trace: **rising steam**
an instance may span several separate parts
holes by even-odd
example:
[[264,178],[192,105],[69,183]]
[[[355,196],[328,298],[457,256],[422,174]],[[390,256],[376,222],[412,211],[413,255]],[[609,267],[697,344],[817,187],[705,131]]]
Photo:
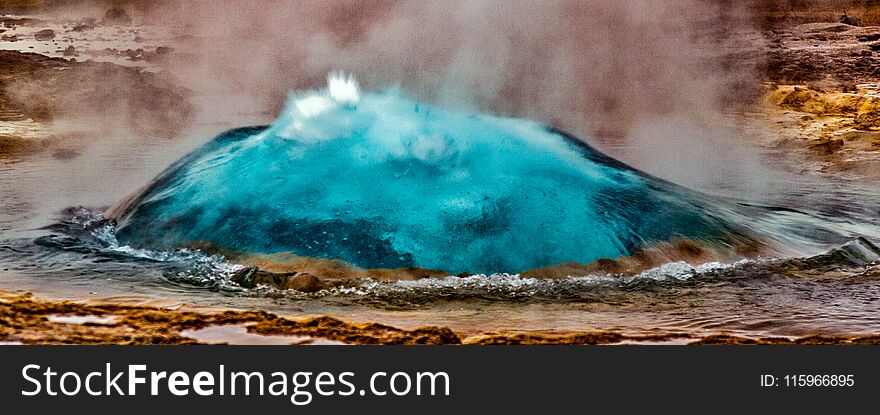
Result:
[[[686,0],[682,1],[628,0],[611,2],[578,0],[534,1],[377,1],[366,4],[358,1],[296,2],[269,0],[259,2],[215,1],[167,2],[152,8],[143,18],[181,33],[180,58],[170,68],[196,91],[224,91],[211,100],[212,111],[226,107],[222,114],[259,110],[269,120],[280,112],[288,91],[316,88],[330,70],[343,69],[357,74],[368,90],[399,85],[408,96],[450,109],[531,118],[571,132],[647,170],[686,185],[711,187],[711,182],[734,174],[751,175],[757,166],[752,157],[728,143],[740,133],[721,126],[720,114],[743,99],[744,83],[754,86],[756,60],[740,59],[731,41],[757,35],[744,11],[748,5],[721,1]],[[698,170],[682,171],[682,154],[689,154]],[[651,130],[652,125],[662,126],[659,133]],[[671,121],[679,125],[669,131]],[[657,154],[656,160],[644,154]]]
[[[468,0],[432,1],[377,0],[368,3],[350,0],[299,2],[276,0],[252,1],[121,1],[136,22],[162,27],[173,40],[174,56],[165,63],[163,74],[190,90],[201,112],[169,142],[132,147],[130,141],[148,139],[124,124],[126,118],[103,116],[93,125],[114,126],[112,133],[94,132],[95,143],[75,161],[59,163],[60,175],[91,185],[81,196],[64,198],[65,205],[103,203],[119,198],[134,183],[144,183],[162,167],[217,132],[237,126],[271,122],[282,110],[289,91],[321,87],[327,73],[338,68],[356,74],[367,91],[396,87],[417,100],[448,109],[528,118],[563,129],[638,167],[681,184],[712,190],[715,183],[738,175],[750,187],[761,169],[749,151],[738,150],[739,132],[723,125],[723,112],[738,99],[744,82],[754,86],[754,61],[740,58],[730,44],[756,34],[749,19],[740,18],[747,5],[719,0],[524,1]],[[340,77],[331,82],[330,98],[342,102],[357,102],[358,85],[353,78]],[[109,3],[96,0],[65,3],[61,11],[73,17],[99,16]],[[126,166],[125,175],[113,173],[115,160],[133,158],[132,151],[140,152],[147,168]],[[120,108],[118,113],[168,113],[165,106],[157,108]],[[79,106],[68,114],[71,119],[86,118],[95,106]],[[319,111],[326,100],[314,99],[299,109],[305,113]],[[127,91],[132,85],[106,79],[105,88]],[[54,183],[47,183],[46,192],[55,195]]]

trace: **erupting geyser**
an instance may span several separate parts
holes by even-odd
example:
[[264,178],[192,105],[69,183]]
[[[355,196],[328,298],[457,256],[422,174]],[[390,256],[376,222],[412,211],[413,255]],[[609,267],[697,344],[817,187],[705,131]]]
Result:
[[648,244],[680,238],[708,241],[721,240],[737,232],[724,218],[726,210],[685,189],[648,176],[602,154],[570,136],[532,121],[446,111],[414,102],[395,91],[362,94],[353,78],[331,76],[326,90],[293,93],[283,113],[271,126],[228,130],[174,164],[140,192],[107,213],[118,222],[118,241],[137,247],[163,249],[197,244],[259,255],[288,252],[303,256],[341,259],[366,268],[422,267],[456,273],[514,272],[566,262],[584,262],[627,255]]

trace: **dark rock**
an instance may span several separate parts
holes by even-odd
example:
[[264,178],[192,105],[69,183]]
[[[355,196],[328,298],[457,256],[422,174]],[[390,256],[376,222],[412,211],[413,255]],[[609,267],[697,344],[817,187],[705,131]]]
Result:
[[870,42],[880,40],[880,33],[875,33],[873,34],[860,35],[856,38],[861,42]]
[[55,38],[55,33],[53,30],[49,29],[45,29],[39,31],[34,34],[34,38],[39,41],[44,41],[51,40]]
[[56,150],[52,153],[52,158],[59,160],[68,160],[73,159],[79,156],[80,154],[77,150],[64,148]]
[[829,34],[830,33],[839,33],[846,32],[853,29],[853,26],[841,23],[833,23],[829,24],[825,24],[817,27],[808,28],[805,33],[803,37],[793,36],[793,40],[804,40],[811,39],[811,34],[813,35],[821,33]]
[[132,19],[128,14],[123,8],[118,6],[114,6],[106,11],[102,23],[107,24],[127,25],[132,23]]
[[773,147],[775,148],[782,149],[795,148],[797,147],[797,143],[793,140],[789,138],[784,138],[774,143]]
[[62,55],[66,57],[69,57],[74,56],[77,54],[75,48],[71,45],[62,51]]
[[852,125],[855,129],[865,131],[871,131],[876,129],[880,124],[880,115],[876,112],[868,112],[859,114],[853,119],[853,123]]
[[163,46],[159,46],[153,51],[149,52],[145,52],[140,49],[138,49],[142,51],[140,57],[140,58],[145,60],[149,62],[161,62],[167,59],[173,51],[173,49],[169,47]]
[[0,18],[0,22],[4,26],[8,28],[14,28],[20,25],[33,25],[37,24],[42,23],[40,20],[32,18],[21,18],[3,15]]
[[92,18],[86,18],[76,23],[71,30],[77,32],[81,32],[96,29],[96,19]]
[[877,262],[880,258],[880,248],[862,236],[850,241],[839,247],[822,254],[807,258],[802,261],[810,266],[817,268],[830,267],[837,268],[842,264],[846,264],[857,267],[863,267]]
[[121,55],[132,61],[140,61],[145,60],[144,51],[142,48],[139,48],[135,50],[131,49],[128,49],[119,53]]
[[253,288],[254,284],[253,279],[253,275],[257,272],[258,268],[256,267],[247,267],[241,269],[237,271],[231,276],[230,281],[241,286],[245,288]]
[[860,23],[858,19],[845,13],[843,16],[841,16],[838,22],[844,24],[852,26],[860,26]]
[[302,292],[311,293],[319,291],[327,287],[317,276],[305,272],[283,273],[274,273],[261,270],[256,267],[247,267],[238,271],[231,277],[231,281],[245,288],[254,288],[260,285],[265,285],[284,290],[294,290]]
[[830,155],[838,151],[844,147],[844,141],[841,139],[835,139],[833,140],[829,140],[816,144],[810,146],[810,149],[822,155]]
[[303,292],[313,293],[324,289],[324,285],[318,277],[312,274],[302,272],[291,275],[283,275],[282,281],[287,284],[281,286],[286,289],[291,289]]

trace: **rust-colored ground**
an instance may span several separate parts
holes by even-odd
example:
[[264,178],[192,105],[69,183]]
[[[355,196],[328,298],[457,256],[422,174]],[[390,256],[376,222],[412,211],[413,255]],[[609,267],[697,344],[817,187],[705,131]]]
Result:
[[[352,344],[459,344],[462,340],[448,328],[428,327],[411,330],[403,330],[379,324],[354,324],[327,317],[293,320],[262,311],[240,311],[206,312],[130,305],[52,301],[36,298],[29,294],[13,294],[0,291],[0,341],[17,342],[28,344],[184,344],[197,343],[193,339],[180,335],[182,331],[218,325],[247,325],[250,332],[265,335],[303,336],[340,341]],[[69,324],[50,321],[49,316],[117,316],[116,321],[108,324],[85,323],[81,324]]]
[[[210,312],[131,305],[55,301],[36,298],[29,294],[18,294],[0,291],[0,342],[33,344],[195,344],[196,340],[181,333],[185,331],[215,326],[244,325],[250,333],[266,336],[296,336],[354,344],[495,345],[526,345],[555,344],[578,345],[656,343],[681,343],[714,345],[785,344],[880,344],[880,334],[863,336],[809,336],[795,339],[781,338],[746,338],[720,334],[700,338],[681,333],[634,337],[611,331],[560,333],[540,333],[504,332],[463,335],[443,327],[424,327],[411,330],[405,330],[377,323],[355,324],[328,317],[318,317],[296,320],[261,311],[234,311]],[[75,324],[53,321],[56,316],[113,316],[116,320],[109,322]]]

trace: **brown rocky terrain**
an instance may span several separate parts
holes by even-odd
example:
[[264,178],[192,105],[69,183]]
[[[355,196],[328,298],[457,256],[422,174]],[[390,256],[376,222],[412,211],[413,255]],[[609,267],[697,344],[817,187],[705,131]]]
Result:
[[854,90],[854,85],[876,81],[880,75],[880,65],[877,52],[880,51],[880,31],[876,26],[860,27],[839,23],[809,23],[786,28],[771,29],[767,34],[769,42],[765,72],[769,81],[782,84],[809,83],[818,87]]
[[[183,87],[166,72],[160,71],[155,64],[167,58],[171,49],[160,44],[147,46],[141,42],[156,42],[154,35],[141,32],[142,27],[131,27],[132,19],[116,2],[93,2],[13,1],[0,3],[0,13],[24,13],[28,15],[0,15],[0,155],[17,157],[37,152],[48,152],[57,158],[71,158],[77,155],[76,147],[94,142],[94,137],[113,136],[135,137],[139,139],[172,138],[190,124],[194,111],[189,90]],[[101,18],[79,18],[57,14],[76,5],[93,7],[92,12]]]
[[740,60],[753,61],[760,74],[751,85],[741,85],[748,90],[763,84],[763,91],[754,102],[733,110],[735,117],[755,123],[748,135],[756,143],[779,155],[780,164],[797,173],[832,174],[852,179],[875,179],[880,177],[880,137],[878,121],[877,93],[880,82],[880,4],[874,1],[848,0],[755,0],[750,3],[742,19],[751,20],[753,26],[760,30],[763,40],[743,43],[730,53],[731,65]]
[[[250,332],[266,336],[293,336],[335,340],[350,344],[461,344],[459,337],[448,329],[433,327],[405,330],[379,324],[354,324],[327,317],[319,317],[302,320],[291,320],[261,311],[235,311],[209,312],[115,304],[91,304],[37,299],[27,294],[15,294],[0,292],[0,341],[33,344],[182,344],[197,343],[195,339],[182,335],[184,331],[212,326],[245,325]],[[113,316],[105,321],[77,323],[65,322],[55,316]]]
[[[188,101],[188,92],[160,75],[109,63],[87,62],[78,62],[31,53],[6,50],[0,50],[0,121],[28,119],[38,123],[46,123],[67,117],[74,117],[81,121],[96,119],[112,125],[131,126],[136,134],[160,137],[169,137],[182,128],[192,113],[192,107]],[[5,138],[10,141],[15,137],[11,135]],[[20,143],[25,147],[31,143]]]
[[828,173],[848,173],[854,177],[880,178],[880,97],[877,92],[880,81],[880,26],[861,27],[838,23],[806,23],[790,27],[775,28],[767,32],[769,43],[764,71],[766,90],[764,101],[766,117],[774,134],[767,144],[772,147],[805,153],[808,158],[818,162],[820,171]]
[[[324,343],[331,341],[347,344],[403,344],[448,345],[464,344],[483,345],[567,344],[574,345],[660,343],[708,344],[712,345],[733,344],[880,344],[880,335],[846,336],[812,336],[797,338],[746,338],[722,333],[701,337],[681,333],[647,336],[626,336],[614,331],[559,333],[516,332],[458,333],[444,327],[424,327],[408,330],[375,323],[350,323],[330,317],[317,317],[295,320],[262,311],[200,311],[182,308],[167,308],[94,302],[76,302],[40,299],[28,294],[0,292],[0,343],[47,344],[193,344],[201,341],[192,331],[214,327],[243,327],[259,342],[267,344],[278,338],[297,339],[290,344]],[[214,342],[227,342],[222,337]]]

